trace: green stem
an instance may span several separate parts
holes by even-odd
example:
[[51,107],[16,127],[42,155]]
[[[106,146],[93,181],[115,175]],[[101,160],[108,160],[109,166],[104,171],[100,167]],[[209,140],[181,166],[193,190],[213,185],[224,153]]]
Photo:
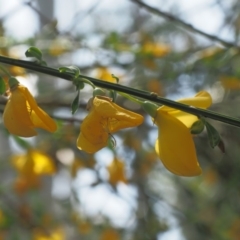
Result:
[[[177,109],[195,115],[213,119],[222,122],[235,126],[240,127],[240,119],[236,118],[228,117],[228,116],[216,113],[209,110],[206,110],[194,107],[170,100],[159,96],[153,93],[128,87],[114,83],[112,83],[105,81],[82,75],[79,75],[80,78],[84,78],[90,81],[95,85],[101,88],[110,89],[137,97],[141,99],[145,99],[153,102]],[[61,78],[70,81],[74,78],[73,74],[67,73],[60,73],[59,70],[52,68],[35,64],[35,63],[29,61],[19,60],[2,56],[0,54],[0,62],[12,65],[17,66],[31,70],[42,73]]]
[[133,97],[131,96],[133,95],[126,94],[122,92],[119,92],[120,95],[128,99],[133,102],[140,104],[140,105],[143,104],[144,101],[141,100],[137,98]]

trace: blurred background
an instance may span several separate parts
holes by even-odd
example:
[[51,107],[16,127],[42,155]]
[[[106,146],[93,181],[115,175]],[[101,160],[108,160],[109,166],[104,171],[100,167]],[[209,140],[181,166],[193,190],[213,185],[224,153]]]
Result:
[[[154,145],[159,131],[148,116],[140,127],[121,131],[114,135],[116,142],[115,150],[107,147],[92,155],[79,151],[75,145],[82,121],[87,114],[86,105],[92,94],[90,87],[85,87],[80,94],[80,107],[77,113],[72,117],[70,105],[76,94],[72,84],[64,80],[6,65],[7,70],[27,87],[36,98],[40,106],[58,121],[58,131],[53,135],[40,130],[38,136],[29,139],[10,136],[2,123],[0,128],[0,240],[20,240],[24,239],[43,240],[73,240],[77,239],[98,240],[200,240],[204,239],[219,240],[240,240],[240,132],[238,128],[215,121],[210,121],[220,133],[225,145],[225,152],[210,148],[205,131],[194,138],[200,164],[204,173],[198,177],[188,178],[175,176],[164,168],[154,151]],[[24,53],[31,46],[36,46],[43,52],[44,60],[52,67],[75,65],[79,67],[82,74],[111,81],[113,74],[119,78],[119,83],[136,88],[150,91],[173,100],[192,95],[201,90],[210,91],[214,101],[211,110],[234,117],[239,117],[240,67],[239,43],[240,15],[240,4],[238,0],[207,0],[183,1],[145,0],[144,3],[167,14],[151,10],[136,0],[90,0],[86,1],[74,0],[16,0],[6,1],[0,0],[0,55],[26,60]],[[139,106],[119,96],[116,102],[123,107],[141,114],[145,114]],[[180,19],[206,34],[200,34],[190,29],[176,19]],[[7,97],[0,96],[0,111],[3,112]],[[224,40],[231,44],[223,44]]]

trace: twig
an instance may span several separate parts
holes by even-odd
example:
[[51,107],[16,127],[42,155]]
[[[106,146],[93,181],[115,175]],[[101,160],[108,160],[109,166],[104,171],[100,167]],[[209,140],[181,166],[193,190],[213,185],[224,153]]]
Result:
[[131,1],[146,9],[152,13],[162,17],[180,25],[190,31],[195,32],[213,41],[216,41],[220,43],[226,47],[234,47],[240,49],[240,46],[239,46],[233,42],[230,42],[220,38],[214,35],[209,34],[202,31],[196,28],[190,24],[185,22],[182,20],[166,12],[160,10],[156,8],[152,7],[145,3],[141,1],[137,0],[129,0]]
[[[170,107],[192,114],[197,116],[201,116],[206,118],[210,118],[222,122],[235,126],[240,127],[240,119],[236,118],[228,117],[228,116],[216,113],[209,110],[206,110],[194,107],[174,101],[159,96],[155,93],[150,92],[132,88],[125,86],[113,83],[82,75],[79,75],[78,79],[86,79],[92,82],[96,86],[107,89],[113,90],[131,95],[142,99],[147,100]],[[0,55],[0,62],[12,65],[21,67],[38,72],[46,74],[64,79],[70,81],[74,80],[74,75],[70,73],[63,73],[59,72],[59,70],[52,68],[39,65],[33,62],[21,60],[5,57]]]

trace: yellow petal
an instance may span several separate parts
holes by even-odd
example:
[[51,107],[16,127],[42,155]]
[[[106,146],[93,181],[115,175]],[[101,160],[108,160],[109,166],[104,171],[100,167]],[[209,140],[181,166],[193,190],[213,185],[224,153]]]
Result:
[[109,175],[109,183],[110,183],[115,186],[118,182],[122,182],[126,183],[127,181],[126,177],[125,176],[125,163],[120,160],[116,158],[112,161],[112,162],[107,168]]
[[91,154],[96,152],[98,151],[107,145],[107,143],[108,137],[105,141],[105,139],[98,143],[93,143],[86,138],[84,134],[80,132],[80,133],[77,140],[77,146],[79,149]]
[[15,88],[17,89],[13,90],[11,95],[5,107],[5,109],[3,115],[3,121],[5,126],[11,134],[17,135],[23,137],[31,137],[37,135],[37,133],[34,128],[34,126],[30,118],[29,113],[27,107],[27,103],[25,98],[21,91],[19,91],[19,88]]
[[176,110],[177,111],[172,111],[168,112],[169,116],[170,114],[171,116],[176,118],[184,124],[187,128],[191,128],[192,124],[198,120],[198,117],[196,116],[182,111]]
[[201,174],[201,169],[198,163],[194,143],[192,137],[189,130],[185,125],[175,118],[163,111],[159,111],[155,122],[159,128],[159,137],[156,143],[155,147],[158,154],[165,167],[170,171],[175,174],[183,176],[196,176]]
[[[178,102],[192,106],[200,108],[204,108],[205,109],[212,105],[212,100],[211,96],[208,92],[204,91],[200,91],[200,92],[195,95],[195,96],[191,98],[187,98],[176,101]],[[186,127],[191,128],[192,124],[198,120],[198,118],[194,115],[188,113],[172,108],[166,106],[162,106],[161,108],[160,106],[161,111],[166,111],[167,113],[181,121],[181,122],[185,124]]]
[[39,151],[35,150],[32,150],[28,152],[30,156],[33,160],[34,164],[33,169],[34,173],[38,175],[42,175],[46,174],[50,175],[56,172],[56,167],[54,163],[52,158],[48,155]]
[[98,115],[103,117],[107,119],[107,125],[109,132],[113,133],[120,130],[125,128],[134,127],[139,125],[143,122],[144,118],[140,115],[136,113],[127,110],[110,101],[96,97],[95,97],[93,101],[93,105],[94,111],[96,111]]
[[83,150],[89,153],[94,153],[107,145],[109,136],[112,133],[124,128],[136,126],[143,122],[143,118],[142,116],[124,109],[113,103],[109,100],[104,98],[96,97],[90,102],[90,112],[84,120],[81,126],[80,130],[80,134],[77,140],[77,147],[81,150]]
[[80,128],[80,132],[79,136],[77,140],[77,147],[81,150],[83,150],[89,153],[94,153],[107,145],[108,138],[109,136],[109,132],[106,126],[106,120],[102,118],[96,112],[92,110],[87,116],[82,123]]
[[204,91],[200,91],[192,98],[187,98],[177,101],[181,103],[182,103],[196,107],[200,108],[204,108],[205,109],[212,105],[212,98],[210,94],[208,92]]
[[46,130],[50,132],[54,132],[57,130],[57,126],[55,121],[45,112],[39,107],[38,106],[35,100],[28,90],[28,89],[22,86],[21,85],[20,90],[24,95],[32,111],[31,112],[30,117],[35,127],[41,128]]
[[102,233],[100,237],[100,240],[120,240],[120,236],[118,232],[114,229],[108,228],[110,229],[105,229]]
[[44,153],[34,149],[30,149],[27,153],[23,154],[13,155],[12,158],[12,163],[13,165],[18,171],[20,173],[23,175],[29,175],[33,174],[34,175],[38,175],[51,174],[56,172],[56,168],[51,157]]
[[109,82],[116,83],[116,79],[114,78],[113,77],[111,73],[106,67],[100,67],[102,68],[98,68],[97,77],[99,79]]
[[18,155],[13,155],[11,158],[12,161],[11,162],[14,168],[15,167],[20,173],[24,167],[27,160],[27,159],[25,154],[16,154]]
[[[210,94],[208,92],[204,91],[199,91],[194,97],[181,99],[176,102],[179,102],[188,105],[200,108],[204,108],[205,109],[212,105],[212,98]],[[175,109],[166,106],[162,106],[161,109],[163,111],[168,111],[166,112],[175,111]]]

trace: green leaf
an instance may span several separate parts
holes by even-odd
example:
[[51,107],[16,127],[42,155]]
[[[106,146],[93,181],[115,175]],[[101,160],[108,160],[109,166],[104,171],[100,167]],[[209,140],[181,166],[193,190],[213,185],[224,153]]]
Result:
[[9,80],[9,84],[10,88],[13,88],[19,84],[19,82],[16,78],[12,77],[10,77]]
[[42,60],[42,53],[38,48],[34,47],[30,47],[25,53],[26,57],[35,57],[37,59],[41,62]]
[[80,92],[79,90],[71,105],[72,113],[73,114],[78,110],[79,106],[79,98]]
[[84,88],[84,81],[81,79],[79,79],[80,73],[80,69],[78,67],[74,66],[63,66],[65,67],[60,67],[59,70],[60,73],[68,73],[72,75],[73,75],[72,81],[75,86],[76,86],[76,90],[80,90]]
[[93,94],[94,98],[96,96],[106,96],[106,95],[105,91],[101,88],[96,88],[93,90]]
[[6,90],[6,86],[4,81],[2,77],[0,75],[0,94],[4,94]]
[[117,97],[117,92],[113,90],[110,90],[109,93],[109,97],[112,98],[112,101],[115,102]]
[[42,60],[38,62],[40,63],[39,64],[42,66],[47,66],[47,65],[46,61]]
[[83,89],[85,85],[84,86],[84,82],[79,79],[76,79],[75,82],[76,90],[82,90]]
[[77,79],[80,75],[80,69],[78,67],[74,66],[63,66],[65,67],[60,67],[59,70],[60,73],[70,73],[74,75],[73,79]]
[[28,149],[32,147],[31,146],[28,142],[21,138],[17,136],[13,135],[12,136],[15,141],[20,147],[24,149]]
[[112,78],[114,78],[115,79],[118,84],[119,82],[119,78],[117,77],[113,74],[111,74]]
[[157,114],[157,110],[159,107],[159,106],[149,101],[144,101],[141,105],[145,112],[146,112],[153,118],[155,118]]
[[225,153],[225,145],[223,141],[222,140],[221,138],[219,143],[218,146],[218,148],[222,151],[220,152]]
[[211,124],[206,121],[205,120],[205,125],[207,130],[209,142],[210,142],[210,146],[213,148],[219,145],[219,144],[221,140],[221,138],[218,132]]
[[89,85],[94,89],[95,89],[95,85],[89,80],[85,78],[81,77],[81,81]]
[[196,123],[195,121],[191,127],[191,133],[193,134],[197,134],[201,133],[204,129],[205,125],[205,122],[202,120],[200,119],[196,121]]

